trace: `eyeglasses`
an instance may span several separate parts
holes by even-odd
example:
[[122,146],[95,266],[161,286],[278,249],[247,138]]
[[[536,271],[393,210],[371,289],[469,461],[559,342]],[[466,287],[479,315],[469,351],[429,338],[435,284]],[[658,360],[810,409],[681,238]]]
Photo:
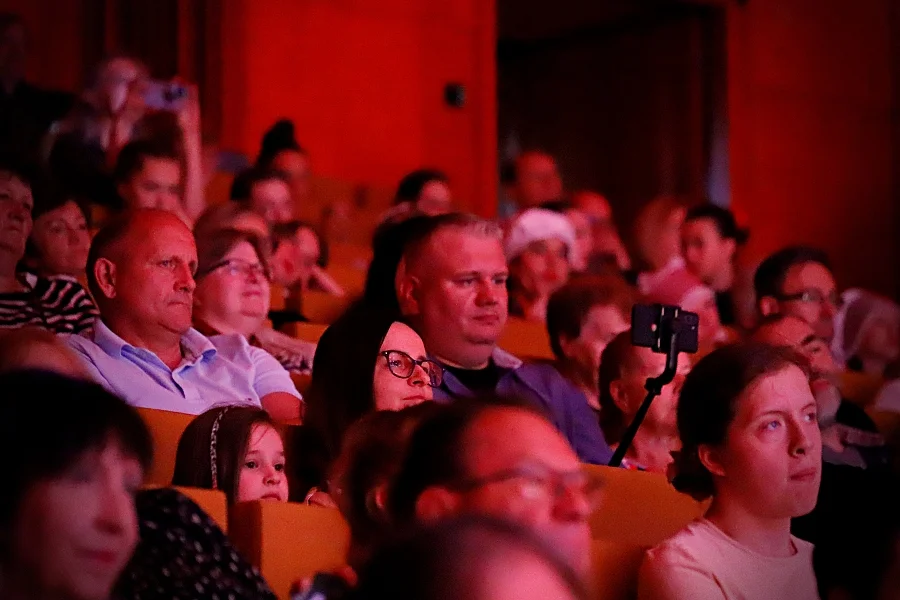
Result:
[[443,378],[443,368],[437,363],[429,359],[416,360],[406,353],[398,350],[388,350],[380,353],[380,355],[386,358],[389,371],[396,377],[403,379],[408,379],[413,376],[416,366],[421,366],[429,378],[428,383],[429,387],[437,387],[441,385]]
[[814,289],[809,289],[793,294],[783,294],[777,298],[782,301],[798,301],[808,303],[822,304],[826,302],[837,308],[841,307],[843,301],[840,295],[835,290],[825,296],[820,290]]
[[555,471],[547,467],[530,464],[500,471],[494,474],[457,483],[454,487],[459,491],[471,491],[494,483],[513,482],[520,497],[534,503],[552,503],[568,492],[583,495],[591,511],[598,506],[602,496],[603,484],[602,480],[581,470],[566,472]]
[[198,275],[197,278],[204,276],[216,270],[224,269],[226,273],[232,276],[242,276],[248,279],[252,274],[254,278],[270,279],[266,267],[260,263],[250,263],[245,261],[234,259],[220,261],[205,271],[202,275]]

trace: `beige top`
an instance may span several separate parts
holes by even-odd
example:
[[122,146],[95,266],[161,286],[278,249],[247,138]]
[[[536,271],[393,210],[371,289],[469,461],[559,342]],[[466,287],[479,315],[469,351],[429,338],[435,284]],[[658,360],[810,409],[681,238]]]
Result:
[[781,558],[764,556],[738,543],[706,519],[699,519],[646,553],[639,575],[638,600],[819,600],[812,563],[813,545],[791,536],[796,551],[793,556]]

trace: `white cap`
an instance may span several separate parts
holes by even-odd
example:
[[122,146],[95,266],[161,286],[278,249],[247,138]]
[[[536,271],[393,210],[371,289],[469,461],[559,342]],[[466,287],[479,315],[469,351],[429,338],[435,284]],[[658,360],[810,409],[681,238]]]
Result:
[[575,231],[568,219],[564,215],[546,209],[534,208],[522,212],[512,223],[505,237],[504,246],[507,262],[517,257],[532,243],[539,240],[556,239],[564,243],[570,253],[575,243]]

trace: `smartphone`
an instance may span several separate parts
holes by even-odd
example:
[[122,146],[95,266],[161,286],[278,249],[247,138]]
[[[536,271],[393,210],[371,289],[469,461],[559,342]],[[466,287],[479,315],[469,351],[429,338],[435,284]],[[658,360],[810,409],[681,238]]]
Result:
[[673,328],[677,328],[678,333],[676,350],[680,352],[693,353],[697,352],[699,343],[699,318],[697,314],[683,310],[679,307],[656,304],[652,305],[644,305],[638,304],[633,307],[632,316],[632,342],[635,346],[650,347],[654,352],[667,354]]
[[153,80],[146,84],[144,92],[144,102],[147,107],[151,109],[173,112],[178,112],[187,101],[188,93],[188,89],[183,85],[177,83],[165,81]]

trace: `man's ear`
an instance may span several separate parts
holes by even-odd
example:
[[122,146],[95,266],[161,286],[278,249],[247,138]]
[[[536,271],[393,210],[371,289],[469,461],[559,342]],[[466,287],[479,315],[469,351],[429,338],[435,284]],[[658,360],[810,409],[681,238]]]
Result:
[[420,314],[421,310],[417,292],[419,285],[419,280],[408,273],[405,259],[401,259],[396,272],[394,281],[397,298],[400,309],[401,315],[406,316],[411,316]]
[[720,477],[725,475],[725,469],[721,462],[718,451],[709,445],[698,445],[698,456],[701,462],[708,471],[714,475]]
[[575,352],[575,347],[577,338],[572,339],[564,334],[560,334],[558,338],[559,346],[564,356],[569,359],[572,359]]
[[763,296],[758,302],[759,311],[764,316],[768,316],[778,314],[779,310],[779,304],[777,299],[772,296]]
[[633,410],[630,406],[626,390],[623,381],[620,379],[611,382],[609,386],[610,395],[615,405],[624,415],[628,415]]
[[104,258],[98,258],[93,267],[93,274],[96,280],[99,291],[106,299],[111,299],[116,297],[116,265],[111,260]]
[[422,492],[417,500],[415,509],[417,520],[424,522],[432,522],[447,518],[458,514],[460,509],[460,498],[458,494],[446,488],[434,486],[426,489]]

